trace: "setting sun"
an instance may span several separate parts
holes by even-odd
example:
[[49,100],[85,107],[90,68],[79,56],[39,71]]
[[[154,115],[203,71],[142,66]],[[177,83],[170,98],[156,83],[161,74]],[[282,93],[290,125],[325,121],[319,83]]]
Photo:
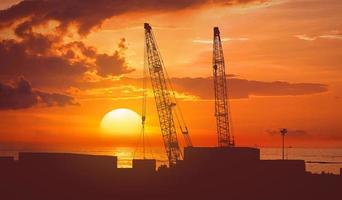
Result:
[[101,121],[100,128],[101,126],[101,131],[107,134],[124,134],[135,135],[139,134],[141,127],[141,119],[140,115],[133,111],[129,109],[124,108],[120,108],[111,111],[105,114]]

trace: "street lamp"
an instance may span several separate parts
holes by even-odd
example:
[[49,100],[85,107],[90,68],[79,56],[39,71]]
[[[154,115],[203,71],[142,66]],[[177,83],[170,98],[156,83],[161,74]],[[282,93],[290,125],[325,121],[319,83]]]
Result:
[[280,132],[282,137],[282,160],[284,160],[285,159],[284,154],[285,156],[284,151],[285,145],[284,144],[285,140],[285,136],[287,133],[288,132],[286,128],[282,128],[281,130],[280,128]]

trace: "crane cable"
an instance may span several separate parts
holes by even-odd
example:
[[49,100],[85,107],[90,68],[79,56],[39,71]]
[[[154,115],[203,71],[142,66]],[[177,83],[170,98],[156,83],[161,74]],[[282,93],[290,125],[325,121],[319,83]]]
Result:
[[[136,144],[136,149],[135,149],[133,157],[135,157],[136,152],[138,148],[140,141],[142,140],[143,159],[147,158],[146,157],[145,140],[145,126],[146,116],[147,92],[146,94],[147,86],[147,64],[146,60],[147,52],[146,54],[147,48],[145,44],[144,47],[144,62],[142,82],[142,98],[141,117],[141,121],[142,125],[141,129],[141,133]],[[149,147],[151,150],[151,145],[150,142],[148,140]],[[152,149],[151,151],[152,158],[153,156]]]
[[[158,52],[161,62],[163,69],[165,72],[166,78],[171,90],[171,92],[174,102],[176,105],[176,112],[174,112],[176,120],[183,135],[187,146],[192,146],[192,143],[190,138],[188,134],[188,129],[183,116],[182,112],[180,108],[180,105],[176,97],[175,91],[174,89],[171,81],[166,68],[165,68],[163,60],[161,58],[159,50]],[[159,49],[157,45],[158,44],[155,44],[158,49]],[[152,32],[153,36],[154,38],[154,34]],[[177,115],[179,114],[180,116]]]

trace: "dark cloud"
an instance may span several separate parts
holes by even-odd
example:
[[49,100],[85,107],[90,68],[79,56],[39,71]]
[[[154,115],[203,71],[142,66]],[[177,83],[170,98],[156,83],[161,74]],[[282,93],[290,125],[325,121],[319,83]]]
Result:
[[[73,7],[83,3],[90,4],[88,1],[66,1],[64,2],[51,0],[53,1],[25,1],[13,6],[6,10],[0,11],[0,26],[5,27],[24,17],[21,21],[15,24],[12,28],[18,39],[8,39],[0,41],[0,60],[2,60],[0,67],[0,80],[7,80],[18,76],[22,76],[26,77],[36,85],[40,85],[56,87],[66,87],[74,85],[75,83],[84,81],[84,77],[87,72],[94,73],[102,77],[122,75],[134,71],[127,66],[124,52],[127,48],[124,38],[118,44],[118,50],[111,55],[99,53],[96,48],[86,45],[80,41],[65,43],[64,39],[67,29],[61,32],[51,30],[51,27],[46,26],[49,21],[53,19],[60,21],[59,29],[74,21],[68,21],[74,11],[72,10],[62,10]],[[44,33],[38,32],[33,28],[37,26],[44,26],[49,31]],[[89,7],[82,7],[81,5],[80,10],[75,10],[76,15],[84,12],[88,12]],[[51,5],[62,8],[61,10],[51,9]],[[78,18],[76,16],[75,20],[82,19],[89,15]],[[96,9],[95,16],[101,13]],[[55,19],[54,16],[60,16]]]
[[[0,67],[0,80],[7,80],[19,76],[27,77],[34,85],[49,87],[65,87],[73,86],[87,79],[84,75],[92,74],[96,74],[101,77],[116,76],[129,73],[134,70],[127,65],[124,52],[127,48],[124,38],[118,44],[118,50],[110,54],[99,53],[96,48],[88,46],[79,41],[75,42],[65,43],[64,37],[74,33],[69,30],[70,24],[74,26],[80,35],[86,35],[93,29],[100,26],[104,20],[127,13],[134,12],[161,12],[178,10],[208,5],[209,4],[221,6],[226,6],[240,4],[244,4],[253,2],[258,3],[265,2],[262,0],[220,0],[216,1],[204,0],[170,0],[162,1],[152,0],[142,1],[134,0],[130,1],[122,0],[100,0],[96,1],[86,0],[32,0],[28,1],[22,1],[6,9],[0,11],[0,30],[4,28],[9,28],[13,30],[17,39],[8,39],[0,41],[0,60],[2,60]],[[53,25],[48,23],[54,21]],[[48,31],[39,31],[43,29]]]
[[113,76],[117,76],[123,74],[129,73],[135,70],[130,68],[129,68],[126,63],[125,59],[122,55],[127,48],[125,38],[121,38],[120,42],[118,44],[118,50],[114,52],[114,54],[113,55],[101,54],[96,55],[96,59],[97,73],[100,76],[105,77],[109,75]]
[[228,6],[251,3],[260,3],[267,2],[267,0],[218,0],[214,1],[208,0],[166,0],[162,1],[156,0],[147,0],[143,1],[139,0],[95,0],[97,1],[89,0],[32,0],[28,1],[23,1],[7,9],[0,11],[0,27],[7,27],[12,25],[17,21],[25,18],[26,20],[21,23],[25,26],[34,26],[44,24],[50,20],[54,20],[60,22],[58,29],[65,32],[70,24],[77,24],[79,33],[83,35],[89,33],[93,28],[101,25],[104,20],[116,16],[126,13],[135,12],[161,12],[178,10],[208,5]]
[[103,76],[105,76],[110,75],[115,76],[127,73],[134,71],[133,69],[127,69],[129,68],[125,66],[125,60],[119,56],[119,55],[117,52],[112,55],[112,56],[105,54],[103,54],[97,55],[96,60],[97,69],[98,75]]
[[80,62],[71,62],[65,57],[59,55],[55,55],[50,52],[52,47],[52,43],[48,38],[41,36],[43,37],[33,37],[29,39],[25,40],[19,42],[14,40],[5,40],[0,43],[0,58],[2,62],[0,66],[0,74],[3,76],[7,75],[12,77],[22,75],[31,79],[39,78],[43,78],[43,76],[50,78],[54,78],[58,77],[63,78],[78,76],[82,75],[87,69],[87,64]]
[[[310,134],[306,133],[308,132],[304,130],[291,130],[290,128],[286,134],[287,137],[310,137]],[[266,133],[271,135],[274,136],[280,136],[280,129],[278,130],[266,130]]]
[[[293,83],[276,81],[272,82],[259,81],[242,79],[238,79],[236,75],[230,75],[228,79],[228,90],[230,99],[239,99],[248,98],[252,96],[265,96],[269,97],[278,96],[293,96],[319,94],[328,91],[328,86],[323,84],[313,83]],[[213,81],[211,77],[203,78],[205,77],[191,78],[188,77],[184,78],[170,78],[175,91],[186,95],[195,96],[203,100],[211,100],[214,98]],[[142,79],[140,78],[133,78],[123,77],[118,80],[105,80],[97,82],[88,82],[79,84],[78,88],[82,90],[89,89],[87,90],[98,89],[110,89],[114,87],[119,90],[121,86],[126,86],[130,87],[133,86],[136,91],[125,93],[125,97],[131,95],[131,97],[136,97],[136,95],[141,95]],[[148,82],[147,88],[151,89],[151,84]],[[111,95],[120,95],[114,91]],[[126,90],[128,88],[121,88],[122,90]]]
[[56,86],[61,87],[65,86],[67,87],[83,80],[84,74],[91,71],[96,71],[98,75],[103,77],[112,76],[116,76],[132,72],[134,70],[127,66],[126,60],[124,56],[124,52],[127,47],[123,38],[118,44],[118,50],[111,55],[98,53],[96,48],[86,45],[82,42],[78,41],[65,44],[60,43],[60,38],[50,35],[43,35],[38,33],[28,32],[23,35],[21,40],[8,39],[0,42],[0,60],[2,60],[0,67],[0,79],[11,79],[18,76],[24,76],[31,80],[35,85]]
[[[233,99],[243,98],[247,98],[251,96],[292,96],[314,94],[320,93],[328,91],[327,86],[323,84],[309,83],[291,83],[279,81],[271,82],[267,82],[250,80],[234,78],[228,78],[228,89],[229,97]],[[182,92],[200,97],[202,99],[212,99],[214,94],[213,93],[213,82],[212,78],[173,78],[172,81],[176,90]]]
[[0,110],[15,109],[23,109],[32,107],[37,105],[52,106],[60,106],[73,105],[77,105],[73,97],[61,94],[55,93],[48,93],[40,91],[33,90],[30,83],[26,80],[24,78],[20,78],[15,85],[7,84],[0,82]]

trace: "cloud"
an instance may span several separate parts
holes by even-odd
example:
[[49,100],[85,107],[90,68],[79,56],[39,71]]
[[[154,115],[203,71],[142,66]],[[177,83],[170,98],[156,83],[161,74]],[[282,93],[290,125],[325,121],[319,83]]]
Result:
[[44,77],[54,79],[66,79],[80,76],[87,70],[88,66],[81,61],[70,62],[68,58],[62,55],[55,54],[52,51],[54,41],[50,40],[46,37],[42,36],[37,37],[33,36],[33,37],[25,39],[21,41],[9,40],[4,40],[0,42],[0,58],[2,61],[0,68],[0,74],[3,76],[7,76],[14,77],[22,75],[31,79],[44,78]]
[[342,40],[342,33],[339,31],[331,31],[327,33],[314,36],[309,36],[305,34],[299,35],[295,35],[293,36],[301,40],[310,41],[314,41],[319,39],[323,39],[338,40]]
[[5,29],[12,29],[14,35],[4,40],[0,41],[0,60],[2,60],[0,67],[0,80],[7,80],[19,76],[23,76],[27,78],[35,85],[40,85],[66,88],[88,80],[90,73],[96,79],[107,78],[113,76],[118,76],[132,72],[134,69],[128,66],[125,56],[125,51],[127,47],[125,43],[125,39],[121,39],[118,45],[118,49],[111,54],[106,54],[98,52],[96,48],[86,45],[80,41],[75,41],[67,42],[74,39],[75,30],[80,36],[85,36],[98,27],[107,19],[129,13],[165,12],[211,5],[218,6],[231,6],[250,3],[261,3],[267,1],[253,0],[222,0],[216,1],[204,0],[174,1],[168,0],[164,1],[148,0],[143,2],[139,1],[111,0],[86,1],[80,0],[32,0],[30,1],[22,1],[6,9],[0,11],[0,30]]
[[[301,138],[306,137],[310,137],[310,134],[307,133],[307,131],[298,129],[291,130],[293,129],[288,129],[286,135],[288,137],[298,137],[296,138],[300,137]],[[269,129],[265,131],[267,132],[266,133],[270,134],[272,136],[280,136],[280,130]]]
[[7,27],[13,25],[17,20],[25,19],[24,23],[28,26],[42,25],[51,20],[59,22],[58,30],[65,31],[71,24],[76,24],[78,28],[78,32],[83,35],[88,34],[92,29],[101,25],[104,20],[126,13],[139,12],[160,12],[180,10],[191,8],[211,5],[218,6],[231,6],[250,3],[260,3],[269,2],[266,0],[219,0],[215,1],[207,0],[166,0],[162,1],[156,0],[147,0],[142,2],[137,0],[132,1],[120,0],[99,0],[95,1],[73,0],[33,0],[31,1],[23,1],[7,9],[0,11],[0,27]]
[[[328,91],[327,86],[323,84],[309,83],[291,83],[279,81],[269,82],[250,80],[234,78],[228,78],[227,88],[228,87],[229,98],[236,99],[244,98],[248,98],[251,96],[295,96],[302,95],[315,94],[324,92]],[[176,90],[182,92],[196,96],[200,97],[202,99],[213,99],[213,81],[211,77],[205,78],[173,78],[172,81]]]
[[[232,41],[248,41],[249,39],[250,38],[246,38],[242,37],[243,38],[221,38],[222,43],[223,42]],[[199,39],[195,39],[191,41],[194,43],[203,44],[213,44],[213,40],[207,40]]]
[[49,106],[60,106],[75,105],[79,105],[75,101],[73,97],[57,93],[48,93],[40,91],[34,90],[32,89],[31,85],[28,81],[23,78],[19,78],[15,85],[7,84],[0,82],[0,110],[17,109],[23,109],[32,107],[38,105]]
[[305,35],[296,35],[293,37],[295,37],[301,40],[309,41],[313,41],[317,39],[317,37],[312,37]]
[[103,77],[105,77],[109,75],[114,76],[116,76],[129,73],[135,70],[130,68],[129,68],[126,63],[125,58],[120,55],[127,49],[127,47],[125,43],[125,38],[122,38],[118,44],[118,46],[119,50],[117,51],[112,55],[111,56],[106,54],[99,54],[96,56],[97,74]]
[[340,35],[333,35],[329,34],[331,35],[328,34],[327,35],[323,35],[319,36],[320,38],[327,39],[331,39],[342,40],[342,34]]
[[117,54],[119,53],[115,53],[111,56],[106,54],[101,54],[97,56],[96,61],[98,75],[103,76],[105,76],[110,75],[115,76],[127,73],[134,71],[133,69],[127,69],[129,68],[124,65],[126,64],[124,59],[120,58],[121,57]]
[[101,77],[116,76],[132,72],[133,70],[127,65],[124,53],[127,48],[125,43],[125,39],[122,38],[118,44],[118,49],[111,55],[98,53],[96,48],[86,45],[82,42],[78,41],[70,42],[65,44],[60,42],[60,37],[52,35],[43,35],[39,33],[27,32],[23,35],[21,40],[8,39],[0,41],[0,60],[2,60],[0,67],[0,79],[11,79],[14,77],[23,76],[29,78],[35,85],[56,86],[69,86],[79,82],[83,81],[85,74],[92,71]]
[[[327,85],[314,83],[292,83],[276,81],[272,82],[259,81],[236,78],[236,76],[228,76],[228,91],[230,99],[241,99],[248,98],[252,96],[265,96],[269,97],[278,96],[290,96],[309,95],[322,93],[328,91]],[[128,97],[136,98],[141,95],[142,79],[140,78],[134,78],[122,77],[117,80],[105,80],[97,82],[89,82],[80,84],[79,86],[81,90],[87,90],[87,94],[101,94],[101,98],[130,98]],[[211,100],[214,98],[213,81],[211,77],[202,77],[192,78],[186,77],[184,78],[171,78],[172,84],[178,98],[189,100]],[[148,84],[148,92],[152,89],[150,84]],[[124,95],[117,90],[125,90]],[[114,85],[116,92],[112,91]],[[87,95],[87,99],[92,97]],[[134,90],[130,89],[134,88]]]

